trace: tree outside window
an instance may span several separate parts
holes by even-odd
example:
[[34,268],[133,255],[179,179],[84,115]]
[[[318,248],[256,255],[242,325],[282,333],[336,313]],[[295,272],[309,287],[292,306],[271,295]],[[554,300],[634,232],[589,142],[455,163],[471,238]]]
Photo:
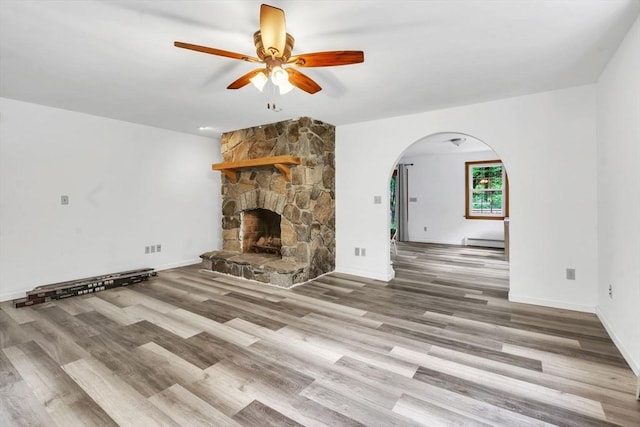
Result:
[[466,188],[465,217],[468,219],[496,219],[500,220],[508,216],[508,182],[505,170],[501,161],[497,160],[493,161],[465,162],[466,172]]

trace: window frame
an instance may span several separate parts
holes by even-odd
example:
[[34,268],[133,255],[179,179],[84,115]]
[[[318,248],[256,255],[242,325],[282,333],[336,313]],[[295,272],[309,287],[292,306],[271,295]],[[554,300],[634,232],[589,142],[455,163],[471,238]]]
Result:
[[[470,161],[465,162],[465,218],[475,220],[503,220],[509,216],[509,186],[508,177],[505,166],[500,159],[492,160]],[[471,197],[473,192],[472,185],[473,176],[470,170],[474,167],[483,166],[489,167],[498,165],[502,167],[503,186],[502,190],[503,208],[502,215],[475,215],[471,213],[472,201]]]

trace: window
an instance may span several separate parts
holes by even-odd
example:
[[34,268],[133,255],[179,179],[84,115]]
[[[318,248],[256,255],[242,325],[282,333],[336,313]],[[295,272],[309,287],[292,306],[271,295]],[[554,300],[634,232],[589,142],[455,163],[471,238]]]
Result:
[[465,163],[466,169],[465,177],[466,187],[465,217],[468,219],[482,219],[501,220],[508,216],[508,180],[502,162],[498,160],[491,161],[477,161]]

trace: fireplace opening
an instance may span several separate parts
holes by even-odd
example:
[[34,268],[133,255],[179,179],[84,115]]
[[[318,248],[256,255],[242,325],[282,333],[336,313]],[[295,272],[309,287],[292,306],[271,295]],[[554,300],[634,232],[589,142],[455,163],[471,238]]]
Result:
[[281,215],[269,210],[259,208],[251,210],[243,211],[241,215],[242,249],[243,253],[268,253],[281,255]]

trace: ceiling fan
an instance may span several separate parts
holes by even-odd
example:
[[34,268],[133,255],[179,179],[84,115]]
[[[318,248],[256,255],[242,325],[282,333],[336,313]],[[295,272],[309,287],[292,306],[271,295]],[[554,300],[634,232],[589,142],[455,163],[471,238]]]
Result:
[[258,58],[242,54],[199,45],[175,41],[174,46],[201,52],[264,65],[247,73],[230,84],[226,89],[240,89],[251,82],[261,91],[270,77],[272,82],[279,88],[281,95],[296,87],[312,95],[322,89],[314,80],[296,69],[296,67],[320,67],[346,65],[364,62],[364,53],[360,51],[333,51],[310,53],[291,56],[295,38],[286,32],[284,10],[277,8],[262,3],[260,10],[260,29],[254,33],[253,38]]

